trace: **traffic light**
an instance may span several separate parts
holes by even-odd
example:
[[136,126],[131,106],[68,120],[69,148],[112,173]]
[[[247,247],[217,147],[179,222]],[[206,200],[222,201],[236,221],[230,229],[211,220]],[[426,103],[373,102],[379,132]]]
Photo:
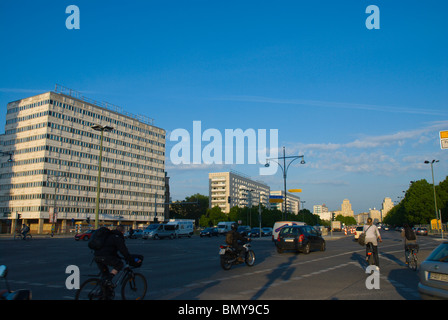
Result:
[[232,197],[228,196],[228,201],[229,205],[231,202],[231,198]]

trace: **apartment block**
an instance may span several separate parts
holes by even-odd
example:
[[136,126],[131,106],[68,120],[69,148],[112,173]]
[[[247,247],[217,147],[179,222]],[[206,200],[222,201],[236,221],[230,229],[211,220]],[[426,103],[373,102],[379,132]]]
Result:
[[152,119],[138,115],[134,115],[114,105],[85,98],[80,93],[57,85],[55,90],[9,103],[7,107],[5,134],[1,136],[0,201],[0,221],[2,229],[8,228],[12,233],[18,223],[27,223],[31,228],[31,233],[47,233],[54,222],[57,231],[65,232],[79,221],[95,220],[95,212],[100,155],[101,133],[92,128],[96,126],[108,127],[110,132],[103,131],[99,220],[112,224],[144,224],[156,220],[164,220],[165,186],[165,130],[154,126]]
[[229,213],[231,207],[237,206],[241,207],[256,206],[261,202],[262,205],[269,207],[269,200],[270,188],[262,182],[254,180],[244,174],[231,171],[227,172],[209,173],[209,204],[210,208],[217,206],[225,213]]

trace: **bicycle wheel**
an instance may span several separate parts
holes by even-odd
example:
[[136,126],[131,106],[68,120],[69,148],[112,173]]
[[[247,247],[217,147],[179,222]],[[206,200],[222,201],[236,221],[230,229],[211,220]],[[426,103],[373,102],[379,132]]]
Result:
[[14,234],[14,240],[21,240],[23,238],[21,234]]
[[25,237],[25,240],[32,240],[33,239],[31,234],[27,234]]
[[104,296],[102,291],[101,280],[102,279],[96,278],[91,278],[82,283],[82,284],[76,293],[75,300],[104,300]]
[[121,290],[122,300],[143,300],[146,294],[147,288],[147,283],[146,279],[142,274],[138,273],[131,273],[123,283]]

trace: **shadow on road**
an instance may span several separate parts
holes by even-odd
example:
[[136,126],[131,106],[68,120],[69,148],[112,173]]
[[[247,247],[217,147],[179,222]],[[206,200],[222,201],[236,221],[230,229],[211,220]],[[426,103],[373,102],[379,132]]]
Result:
[[294,254],[288,258],[288,261],[281,264],[276,268],[272,270],[272,272],[267,275],[268,280],[266,284],[259,289],[251,298],[252,300],[256,300],[260,298],[269,287],[277,280],[281,280],[285,281],[289,280],[296,268],[291,266],[293,262],[297,259],[298,254]]

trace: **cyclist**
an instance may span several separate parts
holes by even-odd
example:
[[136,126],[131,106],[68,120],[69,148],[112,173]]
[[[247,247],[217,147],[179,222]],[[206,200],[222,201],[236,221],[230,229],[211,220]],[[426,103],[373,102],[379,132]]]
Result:
[[28,226],[25,224],[22,225],[21,233],[23,237],[22,239],[26,239],[26,236],[30,230],[29,226]]
[[404,238],[404,244],[405,254],[406,264],[410,263],[408,262],[409,258],[410,248],[413,247],[418,249],[417,239],[415,233],[406,222],[401,232],[401,237]]
[[[118,254],[119,252],[127,262],[131,256],[125,244],[124,233],[124,228],[122,225],[118,225],[115,230],[113,230],[109,233],[105,239],[102,247],[94,252],[94,259],[104,278],[107,285],[113,285],[112,282],[113,277],[122,269],[124,265],[122,260]],[[109,266],[113,268],[109,273]]]
[[[373,220],[369,217],[367,220],[367,224],[363,226],[363,231],[366,235],[365,241],[366,245],[367,243],[366,250],[368,250],[368,245],[370,242],[372,246],[375,263],[375,265],[379,268],[378,246],[378,242],[382,242],[382,239],[377,227],[373,224]],[[367,251],[366,254],[367,256]]]

